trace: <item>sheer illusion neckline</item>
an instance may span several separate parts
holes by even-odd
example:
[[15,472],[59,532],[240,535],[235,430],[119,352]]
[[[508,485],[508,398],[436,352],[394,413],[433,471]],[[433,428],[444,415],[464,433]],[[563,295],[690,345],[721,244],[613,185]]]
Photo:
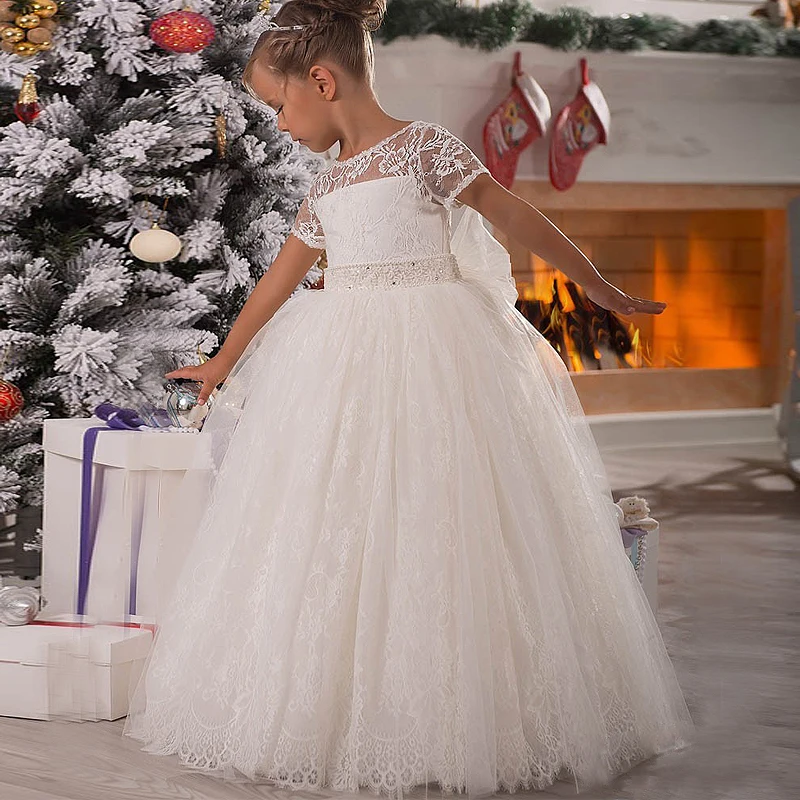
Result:
[[366,154],[371,152],[387,143],[402,133],[407,131],[411,128],[419,123],[419,121],[413,121],[371,146],[366,148],[351,156],[345,159],[334,159],[331,166],[340,165],[345,165]]

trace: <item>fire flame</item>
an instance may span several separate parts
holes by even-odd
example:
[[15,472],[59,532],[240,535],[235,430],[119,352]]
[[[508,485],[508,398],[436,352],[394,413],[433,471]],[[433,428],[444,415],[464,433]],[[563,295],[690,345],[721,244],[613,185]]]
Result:
[[[641,331],[633,322],[626,322],[616,314],[594,304],[578,285],[561,272],[537,258],[537,264],[533,274],[533,281],[517,281],[519,298],[517,308],[550,342],[559,353],[569,369],[578,372],[594,369],[654,367],[653,356],[649,343],[643,341]],[[668,366],[682,366],[683,360],[676,345],[674,352],[667,356]]]

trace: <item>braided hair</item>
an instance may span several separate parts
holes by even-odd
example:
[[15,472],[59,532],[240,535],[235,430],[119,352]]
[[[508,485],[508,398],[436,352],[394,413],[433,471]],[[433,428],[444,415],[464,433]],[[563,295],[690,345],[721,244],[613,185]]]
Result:
[[332,61],[355,77],[371,85],[374,74],[374,57],[371,33],[379,27],[386,11],[386,0],[288,0],[271,20],[279,27],[304,26],[302,30],[265,30],[258,39],[244,70],[242,81],[249,93],[255,96],[249,82],[255,61],[264,61],[284,76],[305,77],[312,66],[322,60]]

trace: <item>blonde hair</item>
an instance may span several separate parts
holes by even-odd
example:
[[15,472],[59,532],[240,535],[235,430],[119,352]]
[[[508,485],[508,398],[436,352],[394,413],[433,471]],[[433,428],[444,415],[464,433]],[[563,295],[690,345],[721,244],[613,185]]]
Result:
[[271,20],[278,26],[307,26],[300,30],[265,30],[258,39],[243,72],[242,83],[249,94],[259,100],[250,83],[253,66],[256,61],[266,62],[273,69],[285,76],[305,77],[312,66],[324,59],[332,61],[357,78],[371,84],[374,76],[374,57],[371,32],[378,28],[386,11],[386,0],[288,0]]

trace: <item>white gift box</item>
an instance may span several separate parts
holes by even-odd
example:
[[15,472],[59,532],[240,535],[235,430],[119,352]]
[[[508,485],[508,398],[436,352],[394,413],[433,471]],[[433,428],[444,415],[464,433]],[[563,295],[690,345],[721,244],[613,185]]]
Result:
[[[128,431],[105,428],[97,436],[92,469],[92,523],[96,532],[89,576],[86,603],[83,613],[105,620],[121,620],[131,613],[155,622],[158,616],[159,594],[157,566],[161,536],[170,535],[165,526],[186,469],[196,462],[199,436],[195,433],[157,430]],[[103,420],[93,417],[45,420],[43,438],[44,460],[44,489],[42,579],[41,590],[48,603],[48,614],[78,613],[83,434],[88,428],[105,426]],[[181,502],[191,506],[191,499],[184,496]]]
[[153,629],[110,625],[79,625],[62,621],[59,625],[43,624],[38,620],[30,624],[18,626],[0,626],[0,716],[45,720],[58,718],[70,720],[115,720],[127,715],[130,694],[140,677],[153,640]]

